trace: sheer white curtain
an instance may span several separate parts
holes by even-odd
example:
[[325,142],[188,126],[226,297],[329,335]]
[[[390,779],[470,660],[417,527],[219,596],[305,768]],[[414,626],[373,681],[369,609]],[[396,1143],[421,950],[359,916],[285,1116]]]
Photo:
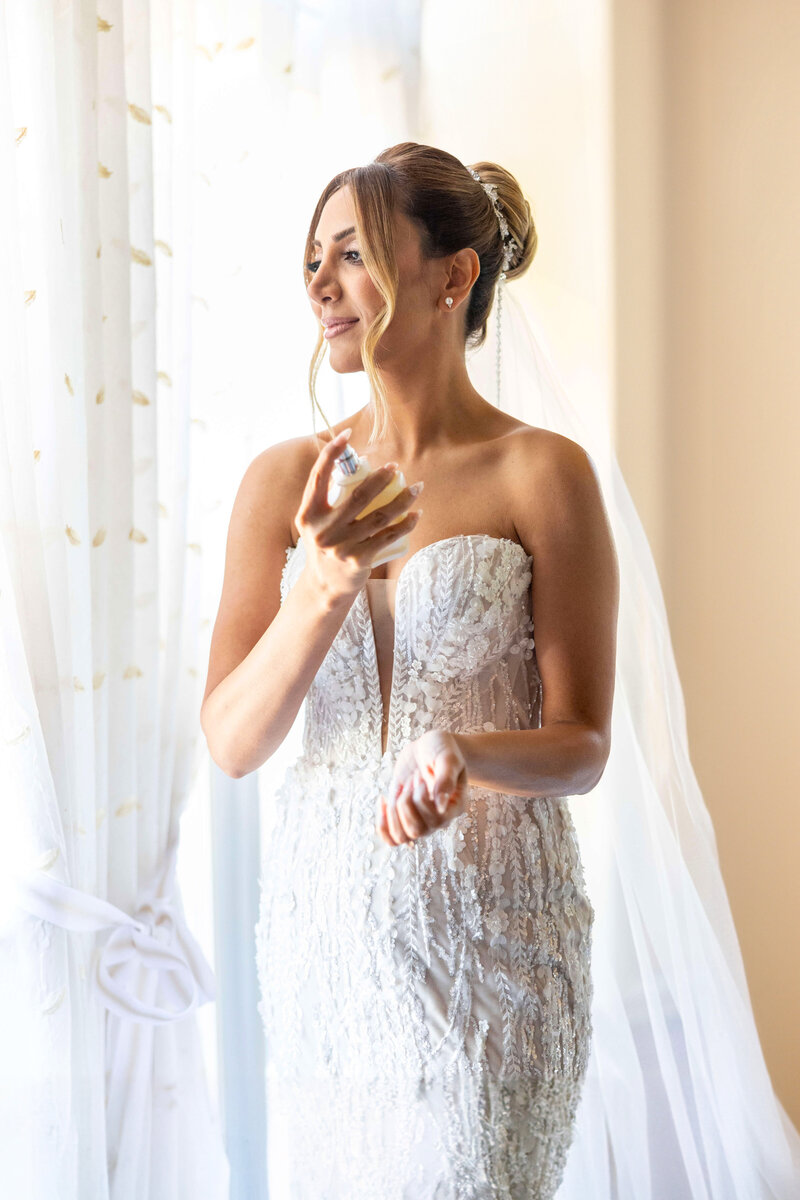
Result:
[[179,820],[195,768],[203,663],[199,650],[199,504],[188,366],[195,336],[191,303],[194,10],[188,0],[156,5],[107,0],[99,17],[94,2],[32,0],[0,6],[0,766],[3,797],[2,876],[19,875],[19,894],[5,890],[0,947],[0,1193],[29,1200],[170,1200],[227,1196],[228,1167],[208,1092],[194,1009],[214,996],[214,977],[187,925],[174,875]]

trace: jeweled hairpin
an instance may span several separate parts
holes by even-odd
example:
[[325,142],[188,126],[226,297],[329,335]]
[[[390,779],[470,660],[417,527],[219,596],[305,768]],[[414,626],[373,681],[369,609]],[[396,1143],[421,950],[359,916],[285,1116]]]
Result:
[[504,247],[501,271],[498,278],[496,322],[497,320],[496,351],[496,404],[500,408],[501,386],[502,326],[502,302],[503,290],[506,280],[506,273],[510,265],[514,252],[514,244],[518,242],[510,230],[498,198],[496,185],[483,181],[475,170],[471,167],[467,168],[474,179],[479,182],[490,198],[499,226]]
[[503,283],[514,253],[514,244],[517,240],[511,232],[503,212],[498,198],[496,185],[482,180],[479,173],[469,166],[468,170],[475,180],[479,182],[489,197],[493,206],[500,230],[504,246],[504,250],[500,279]]

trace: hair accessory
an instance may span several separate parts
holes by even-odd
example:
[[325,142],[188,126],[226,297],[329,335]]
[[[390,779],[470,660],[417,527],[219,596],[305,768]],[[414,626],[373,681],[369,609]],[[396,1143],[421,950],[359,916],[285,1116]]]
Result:
[[502,263],[497,286],[496,349],[496,402],[499,408],[501,380],[501,351],[502,305],[503,288],[506,281],[506,274],[513,256],[515,243],[519,245],[518,239],[511,232],[497,196],[497,185],[484,182],[473,168],[467,167],[474,179],[480,183],[490,199],[497,219],[504,247]]
[[483,181],[475,170],[471,166],[468,170],[475,180],[479,182],[489,197],[495,212],[504,245],[504,251],[500,277],[500,283],[505,282],[506,273],[510,265],[514,252],[514,244],[519,245],[518,240],[510,230],[506,219],[503,213],[497,194],[497,185]]

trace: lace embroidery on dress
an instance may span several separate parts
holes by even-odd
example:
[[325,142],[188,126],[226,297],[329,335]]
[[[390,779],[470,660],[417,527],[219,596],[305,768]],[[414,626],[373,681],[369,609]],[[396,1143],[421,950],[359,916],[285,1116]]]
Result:
[[[275,794],[276,820],[263,862],[256,952],[269,1066],[271,1146],[279,1145],[288,1197],[463,1200],[552,1198],[563,1173],[591,1039],[590,947],[593,918],[567,799],[522,797],[469,786],[466,810],[449,824],[409,846],[389,847],[375,832],[377,796],[388,784],[396,754],[405,742],[433,727],[462,731],[535,729],[541,722],[541,691],[530,610],[531,558],[517,542],[485,535],[460,535],[423,547],[407,560],[397,578],[387,750],[383,753],[377,651],[366,588],[357,595],[306,696],[302,751]],[[299,574],[305,557],[302,541],[288,553],[281,581],[282,602]]]

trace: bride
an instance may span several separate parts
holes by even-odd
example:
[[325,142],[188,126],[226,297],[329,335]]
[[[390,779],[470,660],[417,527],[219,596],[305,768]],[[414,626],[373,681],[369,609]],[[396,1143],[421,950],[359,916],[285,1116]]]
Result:
[[[740,1001],[728,928],[704,1012],[703,991],[669,987],[691,970],[680,958],[680,945],[718,950],[724,917],[688,923],[677,942],[668,922],[687,918],[706,865],[702,901],[709,903],[719,875],[684,823],[677,856],[649,777],[682,750],[656,726],[659,704],[647,697],[630,721],[634,693],[614,690],[621,669],[629,680],[658,680],[659,657],[617,653],[621,550],[634,577],[647,555],[626,541],[635,523],[615,490],[610,517],[623,512],[621,548],[609,515],[600,469],[580,440],[510,415],[479,394],[467,371],[466,350],[480,347],[504,281],[530,267],[538,243],[530,208],[516,180],[495,163],[468,169],[448,152],[405,142],[334,178],[316,204],[305,250],[305,285],[320,330],[312,373],[326,344],[337,373],[365,370],[371,400],[325,439],[296,438],[270,447],[245,472],[232,516],[201,721],[213,759],[232,777],[262,765],[282,743],[303,704],[303,752],[291,763],[275,796],[277,812],[261,875],[261,911],[256,932],[260,1006],[267,1042],[270,1194],[279,1200],[545,1200],[790,1196],[787,1147],[768,1103],[751,1016],[731,1012],[736,1044],[726,1042],[718,1000]],[[602,877],[604,907],[594,911],[568,798],[601,791],[621,741],[625,779],[599,821],[616,832],[616,866]],[[692,1052],[695,1020],[717,1014],[702,1073],[674,1065],[662,1031],[681,1029]],[[380,465],[336,506],[329,491],[335,462],[350,448]],[[648,941],[613,936],[629,926],[614,888],[620,883],[638,921],[655,892],[664,921],[648,923]],[[641,619],[619,620],[619,632],[664,648],[641,587]],[[742,1122],[748,1089],[706,1099],[709,1081],[742,1079],[761,1100],[758,1119]],[[635,1037],[654,1029],[658,1063],[643,1078]],[[399,468],[414,484],[361,517]],[[667,1147],[679,1186],[659,1188],[657,1147]],[[668,769],[658,779],[676,822],[686,816]],[[678,963],[659,973],[658,955],[667,942]],[[751,1188],[750,1179],[787,1181],[785,1191]],[[639,811],[655,840],[644,860]],[[603,968],[596,980],[591,965],[602,932]],[[659,888],[665,862],[674,890]]]
[[[491,196],[457,159],[427,147],[400,146],[350,185],[332,182],[317,207],[308,244],[307,292],[337,372],[357,371],[373,353],[382,393],[319,450],[304,437],[270,447],[247,470],[232,516],[222,599],[212,645],[202,725],[213,757],[232,776],[253,771],[278,748],[306,699],[305,751],[281,788],[279,826],[265,863],[258,940],[270,1073],[270,1139],[285,1157],[286,1197],[550,1197],[561,1178],[590,1043],[590,938],[592,915],[565,796],[591,791],[603,771],[609,748],[618,588],[614,547],[592,461],[576,442],[503,415],[470,385],[464,346],[484,334],[505,248]],[[521,274],[534,258],[536,235],[527,202],[509,175],[501,199],[515,247],[508,274]],[[383,464],[333,509],[327,495],[334,461],[346,448],[346,435],[354,449]],[[359,520],[357,515],[386,485],[398,465],[415,484]],[[414,553],[385,563],[385,550],[406,531]],[[424,485],[425,510],[411,507]]]

